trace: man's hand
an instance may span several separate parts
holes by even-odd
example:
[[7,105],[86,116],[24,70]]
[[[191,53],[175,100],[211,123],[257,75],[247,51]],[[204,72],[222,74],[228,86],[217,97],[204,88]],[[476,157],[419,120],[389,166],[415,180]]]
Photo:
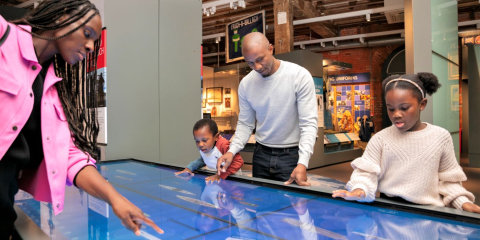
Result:
[[333,191],[332,197],[337,198],[335,197],[340,197],[345,199],[346,200],[360,200],[364,199],[366,195],[364,191],[361,189],[354,189],[353,191],[349,192],[345,190],[337,190]]
[[230,152],[227,152],[219,158],[218,157],[217,163],[217,167],[216,165],[217,171],[217,175],[220,175],[222,171],[223,172],[227,172],[226,171],[231,163],[232,163],[234,155]]
[[217,195],[217,197],[218,203],[221,208],[226,209],[230,211],[234,209],[233,201],[229,198],[225,192],[221,191],[219,191]]
[[466,211],[476,213],[480,213],[480,207],[478,205],[468,202],[467,202],[462,205],[463,210]]
[[302,164],[297,164],[297,166],[293,171],[290,176],[289,180],[284,183],[284,185],[288,185],[292,183],[294,180],[298,185],[303,186],[311,186],[311,184],[307,182],[306,166]]
[[220,176],[218,175],[214,175],[207,177],[205,180],[207,184],[210,183],[218,182],[218,184],[221,180]]

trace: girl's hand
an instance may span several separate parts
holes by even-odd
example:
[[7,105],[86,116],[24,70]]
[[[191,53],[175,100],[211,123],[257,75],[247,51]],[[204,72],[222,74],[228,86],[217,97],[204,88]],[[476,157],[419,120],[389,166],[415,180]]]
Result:
[[218,175],[213,175],[208,177],[204,180],[208,183],[218,182],[218,184],[221,180],[220,176]]
[[175,175],[179,175],[184,173],[188,173],[189,175],[193,176],[194,174],[190,169],[186,168],[184,170],[177,172],[175,172]]
[[462,205],[463,210],[466,211],[476,213],[480,213],[480,206],[477,205],[469,202],[467,202]]
[[345,190],[337,190],[333,191],[332,197],[337,198],[335,197],[340,197],[345,199],[346,200],[361,200],[365,198],[365,192],[361,189],[354,189],[353,191],[349,192]]
[[142,224],[146,224],[155,229],[158,233],[162,234],[165,232],[157,226],[151,219],[147,218],[145,214],[137,207],[124,197],[122,195],[119,199],[115,199],[112,203],[112,208],[114,212],[121,221],[124,226],[128,229],[135,233],[135,235],[140,236],[141,232],[140,231]]

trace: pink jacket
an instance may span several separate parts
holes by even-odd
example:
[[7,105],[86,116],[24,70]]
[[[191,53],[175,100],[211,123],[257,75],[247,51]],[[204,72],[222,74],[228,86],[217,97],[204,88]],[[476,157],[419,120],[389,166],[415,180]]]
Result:
[[[54,84],[63,79],[56,77],[53,64],[49,68],[45,78],[41,109],[41,129],[44,155],[44,159],[37,170],[23,170],[22,175],[19,180],[20,188],[32,194],[36,200],[52,202],[55,215],[63,211],[65,188],[65,184],[71,185],[78,171],[87,165],[95,165],[93,160],[87,162],[88,156],[78,149],[74,145],[63,108]],[[13,24],[7,23],[0,15],[0,38],[6,30],[8,24],[10,27],[10,32],[8,38],[0,48],[0,159],[3,157],[26,123],[32,111],[34,102],[32,84],[42,67],[38,62],[35,54],[31,35],[18,28]],[[23,26],[27,31],[32,29],[28,26]]]

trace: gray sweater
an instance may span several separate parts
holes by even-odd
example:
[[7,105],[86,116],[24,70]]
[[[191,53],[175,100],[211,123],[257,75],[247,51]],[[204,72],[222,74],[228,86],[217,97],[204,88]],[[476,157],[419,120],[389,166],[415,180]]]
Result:
[[234,155],[244,148],[255,126],[256,120],[256,141],[263,145],[274,148],[285,148],[299,146],[299,160],[298,162],[308,167],[308,163],[312,154],[317,134],[317,124],[318,120],[316,96],[313,79],[310,73],[304,68],[296,64],[284,61],[280,61],[281,63],[279,69],[272,75],[264,78],[259,73],[252,71],[241,81],[238,92],[239,98],[240,111],[235,136],[230,146],[229,152],[233,153]]

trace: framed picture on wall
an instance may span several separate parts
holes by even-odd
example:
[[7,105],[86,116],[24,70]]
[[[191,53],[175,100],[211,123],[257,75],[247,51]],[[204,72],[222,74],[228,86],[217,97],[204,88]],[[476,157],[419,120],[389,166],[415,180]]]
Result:
[[225,98],[225,108],[230,108],[231,107],[231,103],[230,98]]
[[206,94],[207,102],[210,103],[222,103],[223,101],[223,87],[216,87],[212,88],[206,88]]
[[231,94],[231,88],[225,88],[225,94]]
[[206,108],[206,99],[202,99],[202,107],[205,108]]
[[451,85],[451,96],[450,94],[451,100],[451,111],[453,111],[458,112],[459,110],[459,90],[459,85],[457,84],[453,85]]
[[452,55],[449,52],[448,54],[448,60],[449,58],[450,62],[448,62],[448,80],[458,80],[460,76],[459,71],[459,66],[453,63],[454,61],[458,61],[458,54]]

